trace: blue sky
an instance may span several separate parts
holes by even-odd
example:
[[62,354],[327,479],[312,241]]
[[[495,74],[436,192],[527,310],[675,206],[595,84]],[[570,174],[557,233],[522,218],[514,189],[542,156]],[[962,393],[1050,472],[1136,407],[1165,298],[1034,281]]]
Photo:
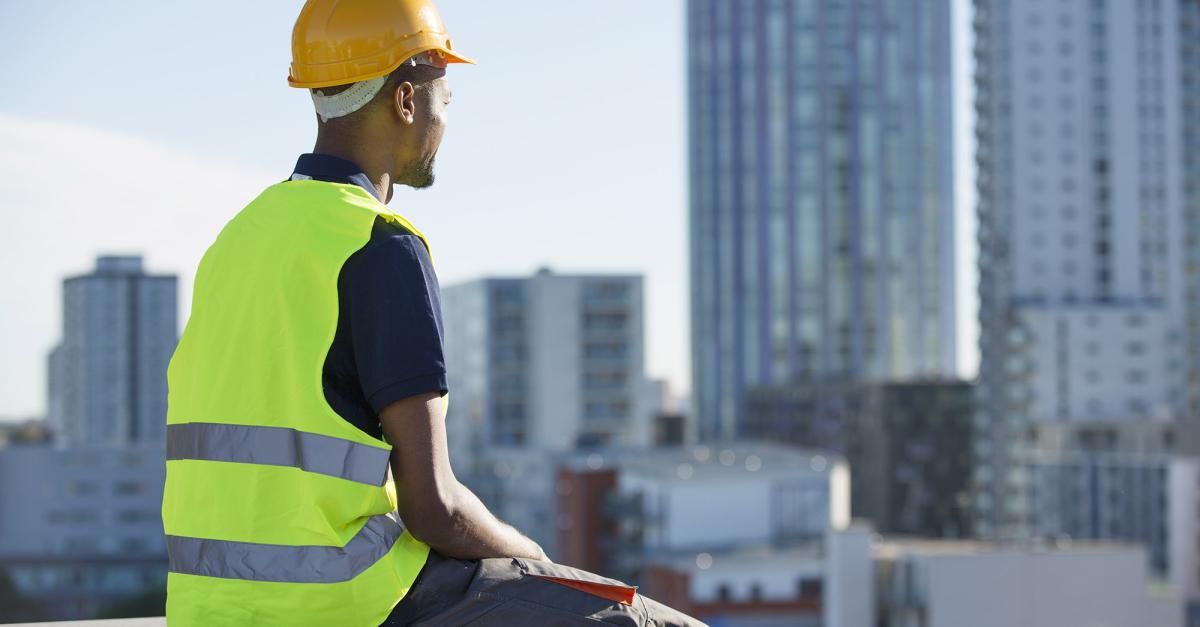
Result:
[[[195,263],[222,224],[262,188],[287,176],[297,154],[311,149],[315,122],[306,93],[286,87],[290,32],[301,2],[8,0],[0,3],[0,34],[8,53],[0,68],[0,205],[6,224],[0,235],[0,419],[39,415],[44,411],[44,355],[59,337],[61,277],[89,270],[97,253],[143,252],[150,270],[181,275],[181,324],[185,318]],[[611,0],[600,4],[537,0],[516,3],[440,0],[438,6],[459,50],[482,61],[477,67],[453,67],[450,127],[439,155],[436,187],[418,192],[399,187],[391,205],[429,235],[443,286],[484,275],[527,274],[544,265],[562,272],[642,272],[647,277],[647,371],[685,390],[688,383],[685,48],[682,0]],[[973,234],[968,93],[960,88],[957,125],[964,132],[958,155],[960,245],[960,362],[966,376],[975,369]],[[965,0],[957,0],[956,62],[967,57]],[[969,88],[969,68],[958,66],[959,87]]]

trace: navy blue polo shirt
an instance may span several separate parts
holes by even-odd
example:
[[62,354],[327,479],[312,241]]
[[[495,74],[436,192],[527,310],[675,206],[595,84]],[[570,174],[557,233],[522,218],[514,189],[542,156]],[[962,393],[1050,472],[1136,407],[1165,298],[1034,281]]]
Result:
[[[381,437],[382,430],[378,415],[390,403],[421,393],[448,391],[445,362],[439,286],[427,248],[417,235],[400,226],[377,217],[369,241],[343,264],[338,279],[339,312],[336,332],[323,367],[323,389],[328,403],[341,417],[373,437]],[[378,199],[378,192],[358,166],[341,158],[319,154],[305,154],[299,157],[291,180],[304,179],[359,185]]]

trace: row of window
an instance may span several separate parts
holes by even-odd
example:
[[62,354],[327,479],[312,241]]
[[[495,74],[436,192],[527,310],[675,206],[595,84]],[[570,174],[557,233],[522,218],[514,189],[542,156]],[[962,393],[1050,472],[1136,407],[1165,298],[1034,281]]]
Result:
[[[93,508],[86,509],[54,510],[47,513],[46,522],[50,524],[77,524],[88,523],[92,524],[100,522],[100,510]],[[124,524],[151,523],[158,523],[161,519],[160,509],[151,510],[120,510],[116,512],[115,521]]]

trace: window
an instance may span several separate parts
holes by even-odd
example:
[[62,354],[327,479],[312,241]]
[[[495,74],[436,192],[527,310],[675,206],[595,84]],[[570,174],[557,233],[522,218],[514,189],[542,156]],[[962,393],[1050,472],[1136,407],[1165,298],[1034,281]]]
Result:
[[136,554],[148,552],[148,545],[144,538],[124,538],[120,544],[120,548],[123,553]]
[[117,518],[120,523],[129,524],[157,521],[161,514],[156,510],[123,510],[118,513]]
[[798,594],[801,598],[820,598],[822,594],[823,584],[822,579],[808,578],[800,578],[797,586]]
[[88,496],[96,494],[98,491],[98,486],[95,482],[81,481],[71,482],[67,489],[68,496]]
[[122,481],[114,485],[114,494],[124,496],[141,494],[145,492],[145,485],[135,481]]

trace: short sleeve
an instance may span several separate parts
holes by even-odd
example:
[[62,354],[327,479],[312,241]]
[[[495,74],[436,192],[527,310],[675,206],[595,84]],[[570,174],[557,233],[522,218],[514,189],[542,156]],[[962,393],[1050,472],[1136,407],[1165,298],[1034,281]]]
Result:
[[347,260],[341,275],[342,312],[347,318],[349,340],[362,393],[376,414],[392,403],[414,395],[431,392],[447,393],[447,383],[439,286],[428,251],[420,238],[380,221],[370,242]]

